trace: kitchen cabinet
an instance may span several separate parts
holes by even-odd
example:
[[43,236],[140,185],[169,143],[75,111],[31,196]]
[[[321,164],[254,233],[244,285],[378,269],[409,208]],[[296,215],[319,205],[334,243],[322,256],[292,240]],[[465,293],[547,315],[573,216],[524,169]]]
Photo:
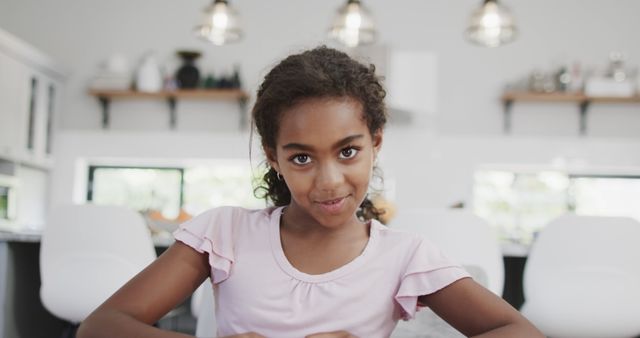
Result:
[[0,167],[5,175],[14,176],[16,183],[16,217],[10,228],[14,231],[39,231],[43,229],[48,200],[49,173],[53,165],[52,143],[65,79],[65,74],[52,59],[29,44],[5,31],[0,28]]
[[27,82],[22,80],[25,78],[26,68],[19,62],[5,54],[0,52],[0,85],[0,157],[9,158],[16,158],[20,152],[21,147],[19,141],[22,136],[22,129],[17,127],[23,125],[27,109]]
[[53,160],[52,151],[53,133],[55,129],[57,113],[64,79],[64,75],[50,58],[26,43],[0,29],[0,87],[0,158],[19,164],[46,170],[50,169]]

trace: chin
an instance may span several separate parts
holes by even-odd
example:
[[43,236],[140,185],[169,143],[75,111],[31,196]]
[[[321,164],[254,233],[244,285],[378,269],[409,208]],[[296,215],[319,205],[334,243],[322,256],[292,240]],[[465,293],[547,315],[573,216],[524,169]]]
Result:
[[357,207],[351,205],[347,205],[339,212],[327,212],[321,208],[315,206],[312,214],[317,222],[328,228],[333,228],[341,226],[353,220],[356,216]]

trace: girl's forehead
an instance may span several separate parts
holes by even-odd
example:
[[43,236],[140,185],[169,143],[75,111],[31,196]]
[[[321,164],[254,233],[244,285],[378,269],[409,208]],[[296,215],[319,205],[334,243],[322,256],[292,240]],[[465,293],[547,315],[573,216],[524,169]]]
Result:
[[310,145],[316,144],[320,145],[325,143],[329,144],[339,139],[357,134],[369,135],[362,104],[358,101],[349,97],[339,97],[337,98],[318,98],[306,99],[283,111],[281,116],[277,141],[278,148],[292,142]]

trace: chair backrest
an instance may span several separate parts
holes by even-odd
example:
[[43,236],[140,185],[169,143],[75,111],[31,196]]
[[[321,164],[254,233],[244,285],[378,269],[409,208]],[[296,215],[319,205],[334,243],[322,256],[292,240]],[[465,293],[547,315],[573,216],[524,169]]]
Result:
[[217,324],[215,316],[215,308],[213,288],[210,279],[206,279],[194,293],[191,304],[192,312],[197,319],[196,332],[196,337],[213,337],[217,336]]
[[124,207],[87,205],[62,206],[51,210],[42,236],[40,256],[41,299],[46,309],[58,317],[76,323],[81,321],[112,294],[156,258],[152,238],[144,220],[140,214]]
[[561,285],[569,285],[573,282],[584,285],[581,281],[613,277],[619,278],[610,278],[612,288],[622,279],[629,277],[640,282],[640,223],[632,218],[620,217],[601,217],[566,214],[553,220],[543,228],[531,248],[524,271],[524,296],[540,295],[553,289],[548,286]]
[[390,227],[419,233],[435,245],[448,256],[465,267],[475,280],[499,296],[502,295],[504,284],[504,265],[501,251],[496,235],[485,221],[468,211],[459,209],[444,209],[440,210],[420,209],[401,209],[390,223]]
[[525,267],[523,288],[525,299],[521,312],[541,330],[545,335],[555,337],[634,337],[640,335],[640,247],[640,223],[630,218],[581,216],[567,214],[555,219],[544,227],[532,245]]

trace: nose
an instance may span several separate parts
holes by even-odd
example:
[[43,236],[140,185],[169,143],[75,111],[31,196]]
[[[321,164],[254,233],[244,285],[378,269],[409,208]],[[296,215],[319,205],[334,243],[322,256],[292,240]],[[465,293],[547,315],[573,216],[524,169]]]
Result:
[[319,167],[316,177],[315,181],[317,189],[324,191],[330,192],[338,188],[342,183],[344,179],[344,174],[338,163],[325,163]]

